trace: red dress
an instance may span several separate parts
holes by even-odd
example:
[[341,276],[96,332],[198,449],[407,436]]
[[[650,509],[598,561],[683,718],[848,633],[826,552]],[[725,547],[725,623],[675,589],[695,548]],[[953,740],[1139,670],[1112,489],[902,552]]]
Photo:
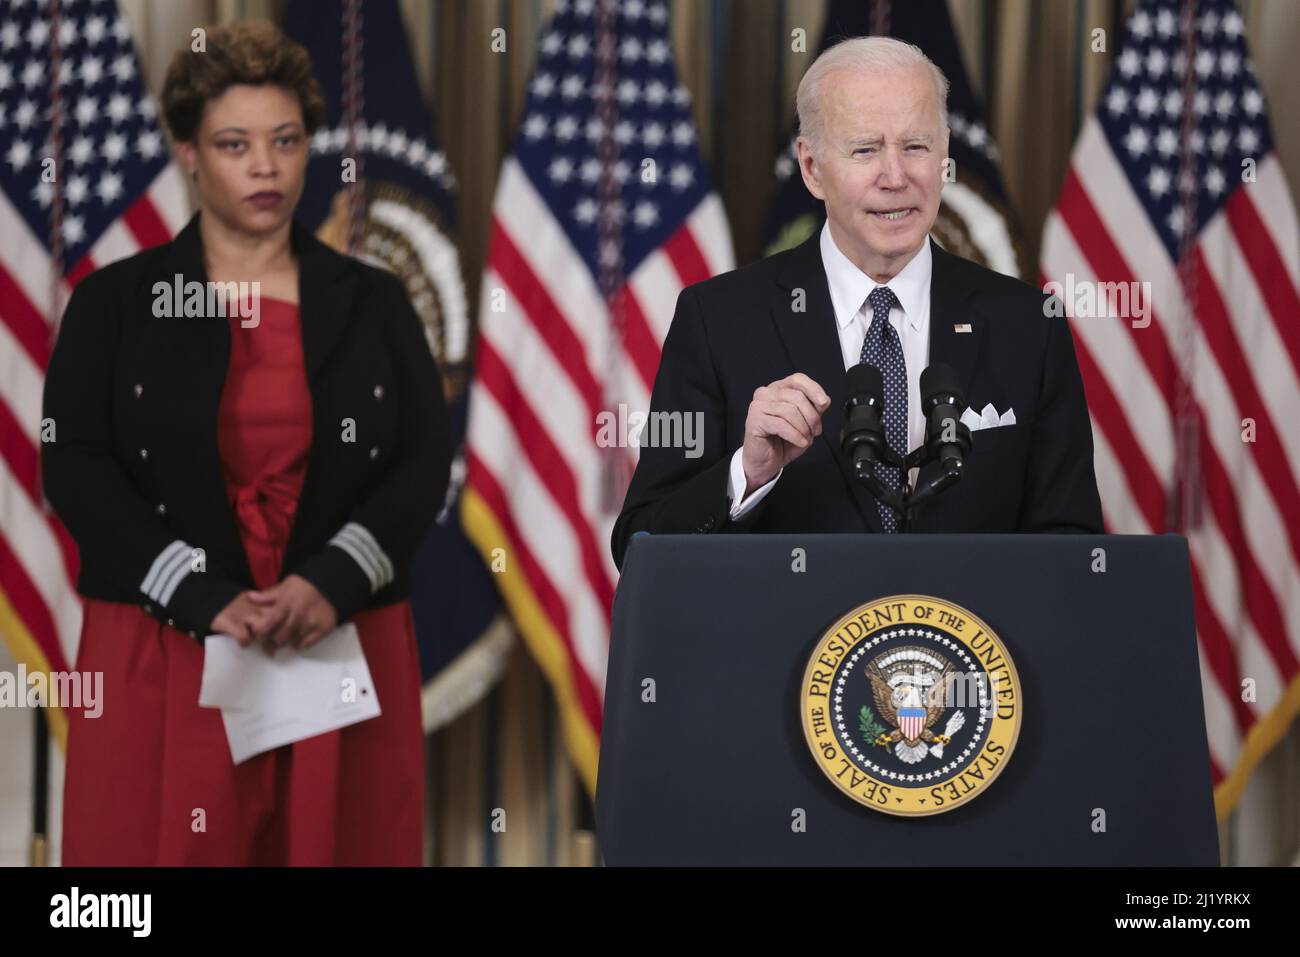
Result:
[[[219,710],[198,707],[204,651],[197,641],[129,604],[83,599],[85,611],[76,669],[103,673],[103,713],[95,719],[69,709],[62,857],[64,865],[420,865],[423,845],[424,755],[417,646],[409,601],[360,612],[354,618],[383,712],[379,717],[266,752],[233,766]],[[263,297],[259,326],[244,328],[232,316],[232,350],[219,412],[218,437],[226,485],[257,588],[275,585],[305,472],[311,440],[311,399],[306,380],[297,305]]]

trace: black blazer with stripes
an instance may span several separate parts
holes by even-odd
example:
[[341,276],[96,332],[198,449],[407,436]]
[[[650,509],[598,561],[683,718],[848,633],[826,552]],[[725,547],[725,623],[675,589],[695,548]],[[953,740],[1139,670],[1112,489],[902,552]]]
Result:
[[[209,633],[212,620],[241,590],[255,587],[225,487],[217,443],[218,408],[230,355],[230,320],[224,317],[155,317],[155,283],[206,282],[197,214],[173,241],[104,267],[79,282],[65,311],[45,380],[41,461],[45,495],[79,547],[78,592],[90,598],[140,604],[146,612],[200,640]],[[452,455],[450,425],[439,374],[418,319],[397,277],[332,250],[296,223],[291,236],[299,264],[300,312],[304,354],[313,412],[313,435],[306,473],[279,579],[295,573],[309,581],[333,604],[341,624],[361,609],[389,604],[409,596],[411,559],[444,502]]]

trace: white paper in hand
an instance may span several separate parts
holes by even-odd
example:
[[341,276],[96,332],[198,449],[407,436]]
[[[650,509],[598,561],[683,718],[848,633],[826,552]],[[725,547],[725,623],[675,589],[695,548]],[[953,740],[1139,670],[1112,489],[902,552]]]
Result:
[[214,634],[206,638],[199,706],[220,708],[234,763],[279,746],[372,718],[382,712],[355,625],[347,622],[305,651],[283,649],[268,657],[257,645],[242,649],[230,635]]

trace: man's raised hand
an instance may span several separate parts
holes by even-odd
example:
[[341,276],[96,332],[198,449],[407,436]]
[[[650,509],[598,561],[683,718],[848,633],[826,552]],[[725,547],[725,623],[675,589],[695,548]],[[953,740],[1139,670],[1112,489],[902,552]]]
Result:
[[796,373],[755,390],[747,413],[742,459],[746,483],[746,496],[772,479],[783,467],[803,454],[822,431],[821,417],[830,406],[830,398],[818,384],[802,373]]

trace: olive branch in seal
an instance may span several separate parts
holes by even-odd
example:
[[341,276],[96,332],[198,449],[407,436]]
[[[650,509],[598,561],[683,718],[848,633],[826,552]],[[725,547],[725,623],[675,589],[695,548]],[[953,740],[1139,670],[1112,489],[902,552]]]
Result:
[[869,745],[878,743],[878,737],[887,733],[887,727],[877,723],[873,710],[868,706],[864,704],[859,713],[859,728]]

